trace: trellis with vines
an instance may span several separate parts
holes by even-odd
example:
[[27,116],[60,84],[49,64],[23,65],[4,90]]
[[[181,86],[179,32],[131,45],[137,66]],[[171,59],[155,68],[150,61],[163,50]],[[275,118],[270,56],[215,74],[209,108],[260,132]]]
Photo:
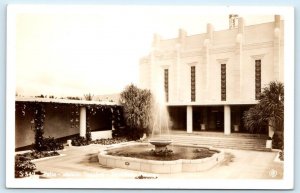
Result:
[[[122,111],[121,112],[122,107],[117,105],[102,105],[92,104],[88,105],[67,103],[61,104],[57,104],[49,102],[53,104],[53,108],[57,109],[60,106],[65,106],[70,105],[70,111],[71,115],[70,120],[70,126],[71,128],[79,130],[80,118],[80,107],[86,106],[87,110],[86,133],[85,139],[88,141],[92,141],[91,134],[92,129],[90,123],[91,117],[95,115],[100,111],[104,112],[105,111],[110,112],[110,119],[115,129],[119,129],[120,125],[124,123]],[[31,126],[35,133],[35,137],[34,148],[38,151],[42,149],[42,146],[44,138],[43,136],[44,132],[44,124],[46,116],[45,106],[43,102],[37,102],[39,101],[31,102],[26,101],[24,102],[16,102],[16,111],[21,111],[21,116],[25,117],[28,113],[30,111],[34,113],[33,118],[31,122],[32,126]]]

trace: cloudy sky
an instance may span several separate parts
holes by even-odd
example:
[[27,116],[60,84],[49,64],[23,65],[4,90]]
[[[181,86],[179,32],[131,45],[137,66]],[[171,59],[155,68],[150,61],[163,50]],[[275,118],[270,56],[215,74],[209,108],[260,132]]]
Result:
[[[176,38],[179,28],[184,28],[189,35],[205,33],[207,23],[213,23],[215,30],[228,29],[228,13],[217,10],[214,14],[199,8],[189,8],[151,7],[141,9],[140,7],[101,7],[82,9],[74,11],[67,6],[58,10],[47,7],[46,11],[40,8],[36,11],[27,11],[16,14],[16,86],[18,94],[28,96],[44,94],[59,96],[82,96],[87,93],[91,93],[95,95],[117,93],[123,90],[125,86],[131,83],[138,84],[138,69],[139,59],[150,52],[153,33],[158,33],[164,38]],[[272,21],[273,15],[261,15],[238,14],[244,18],[247,25]]]

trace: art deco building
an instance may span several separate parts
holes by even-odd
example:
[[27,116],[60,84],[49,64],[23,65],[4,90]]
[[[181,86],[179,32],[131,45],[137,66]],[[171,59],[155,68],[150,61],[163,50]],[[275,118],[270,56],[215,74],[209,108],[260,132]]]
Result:
[[160,89],[164,91],[164,96],[169,112],[173,129],[184,130],[189,133],[202,130],[209,131],[220,131],[227,135],[233,132],[247,132],[244,127],[242,118],[243,113],[258,102],[258,97],[264,87],[271,81],[277,80],[283,83],[284,67],[283,53],[284,39],[284,22],[279,15],[276,15],[273,22],[259,24],[246,26],[243,18],[230,17],[230,25],[229,29],[218,31],[214,31],[213,24],[207,24],[207,28],[206,33],[201,34],[189,35],[183,29],[179,29],[178,37],[173,39],[162,39],[158,34],[154,35],[152,49],[148,56],[143,57],[140,62],[140,87],[150,89],[154,92]]

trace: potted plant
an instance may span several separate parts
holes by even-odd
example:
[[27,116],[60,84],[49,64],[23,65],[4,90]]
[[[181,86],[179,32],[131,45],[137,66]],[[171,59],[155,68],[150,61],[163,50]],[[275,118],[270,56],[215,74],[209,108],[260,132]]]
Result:
[[271,149],[272,147],[272,138],[270,137],[269,136],[266,142],[266,148]]
[[202,131],[206,130],[205,125],[206,124],[200,124],[201,128]]
[[237,125],[234,125],[234,131],[237,132],[239,131],[239,125],[235,124]]

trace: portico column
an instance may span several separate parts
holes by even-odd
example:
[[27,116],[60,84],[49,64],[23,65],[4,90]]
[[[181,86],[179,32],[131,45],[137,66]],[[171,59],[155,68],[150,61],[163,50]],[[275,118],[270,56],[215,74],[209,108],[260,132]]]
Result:
[[81,137],[85,137],[86,135],[86,107],[82,106],[81,108],[80,106],[80,135]]
[[187,106],[187,118],[186,116],[187,120],[186,119],[187,123],[186,121],[187,126],[187,133],[192,133],[193,131],[193,117],[192,106]]
[[230,135],[231,133],[231,110],[229,105],[225,105],[224,108],[224,134],[226,135]]

